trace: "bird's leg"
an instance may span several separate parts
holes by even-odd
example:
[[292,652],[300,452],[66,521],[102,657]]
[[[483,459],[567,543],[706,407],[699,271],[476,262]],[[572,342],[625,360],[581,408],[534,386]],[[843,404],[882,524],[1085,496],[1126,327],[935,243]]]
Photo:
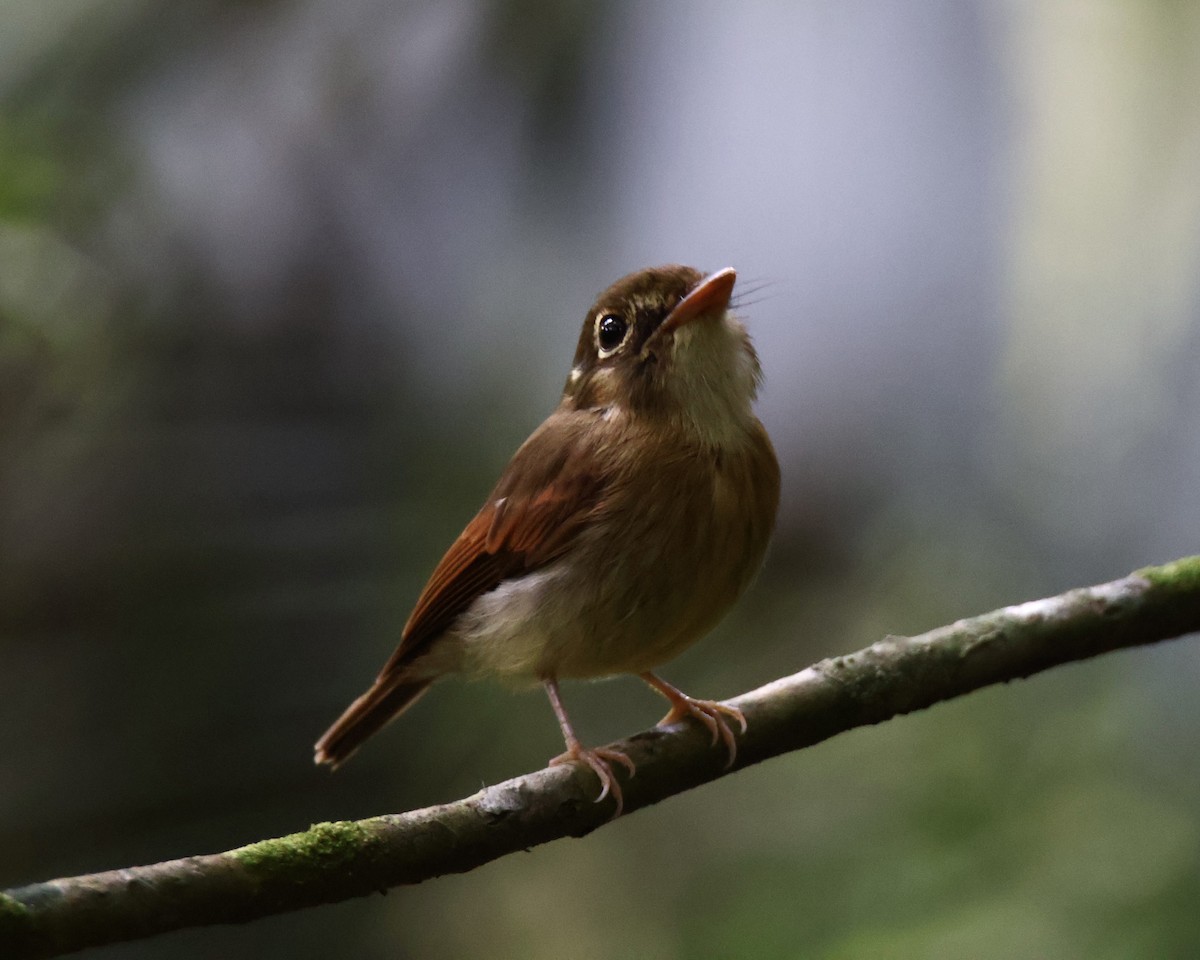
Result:
[[559,723],[567,748],[565,753],[554,758],[549,762],[551,766],[572,762],[585,764],[595,772],[603,788],[595,802],[600,802],[610,794],[617,803],[613,818],[619,817],[623,809],[623,797],[620,786],[612,768],[612,763],[618,763],[626,767],[632,777],[636,769],[632,760],[621,751],[607,748],[584,748],[575,733],[560,696],[556,679],[547,677],[543,682],[546,692]]
[[717,702],[692,698],[649,671],[639,674],[646,683],[665,697],[672,704],[671,711],[659,722],[660,726],[674,723],[689,716],[696,718],[711,732],[713,746],[720,738],[726,746],[729,754],[727,768],[733,765],[736,758],[736,739],[727,719],[735,720],[739,724],[743,735],[747,729],[747,723],[741,709]]

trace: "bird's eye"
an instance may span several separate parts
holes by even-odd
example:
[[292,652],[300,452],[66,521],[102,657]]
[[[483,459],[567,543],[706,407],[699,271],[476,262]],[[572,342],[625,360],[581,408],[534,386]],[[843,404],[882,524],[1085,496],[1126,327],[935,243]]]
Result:
[[628,330],[628,324],[621,316],[614,314],[604,314],[597,319],[596,326],[596,340],[601,356],[607,356],[614,352],[625,340]]

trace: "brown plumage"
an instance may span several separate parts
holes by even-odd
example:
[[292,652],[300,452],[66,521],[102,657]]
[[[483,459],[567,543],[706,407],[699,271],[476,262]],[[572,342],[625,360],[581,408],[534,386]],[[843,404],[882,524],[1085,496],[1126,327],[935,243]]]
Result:
[[560,407],[518,450],[486,502],[439,563],[415,605],[398,647],[370,689],[353,703],[316,745],[315,761],[336,766],[441,677],[451,673],[497,675],[516,682],[543,682],[562,726],[569,752],[559,759],[587,763],[621,804],[611,763],[632,764],[616,751],[583,749],[570,726],[558,692],[558,678],[638,673],[673,704],[668,721],[694,715],[727,744],[732,759],[736,746],[727,719],[745,722],[734,708],[689,698],[649,672],[707,633],[746,587],[760,564],[771,532],[779,493],[778,466],[768,437],[751,409],[761,371],[743,326],[726,312],[734,274],[726,270],[706,278],[687,267],[666,267],[631,274],[605,291],[587,315]]

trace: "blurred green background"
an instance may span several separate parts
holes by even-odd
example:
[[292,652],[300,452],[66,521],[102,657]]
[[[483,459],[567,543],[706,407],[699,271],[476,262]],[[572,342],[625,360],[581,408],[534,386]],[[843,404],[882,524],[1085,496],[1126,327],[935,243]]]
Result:
[[[660,3],[330,0],[3,0],[0,24],[0,887],[226,848],[309,825],[443,802],[541,765],[562,746],[544,696],[447,682],[334,777],[311,766],[311,743],[388,656],[424,578],[490,487],[509,454],[556,402],[586,304],[619,274],[656,262],[738,267],[768,382],[761,409],[784,463],[784,501],[774,547],[757,587],[716,633],[663,672],[695,695],[726,697],[829,655],[1197,551],[1200,532],[1200,5],[1162,0]],[[1056,671],[783,757],[575,839],[432,883],[336,907],[95,951],[103,958],[789,957],[1050,958],[1195,957],[1200,946],[1200,654],[1186,641]],[[588,742],[601,742],[652,725],[663,705],[634,681],[569,686],[566,697]]]

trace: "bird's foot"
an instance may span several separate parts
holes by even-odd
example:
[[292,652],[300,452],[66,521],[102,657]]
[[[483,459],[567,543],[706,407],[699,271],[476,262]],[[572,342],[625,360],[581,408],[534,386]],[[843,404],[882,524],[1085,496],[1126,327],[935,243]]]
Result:
[[659,723],[660,726],[670,725],[691,716],[700,721],[711,733],[713,746],[720,740],[724,743],[728,751],[727,769],[732,766],[736,758],[737,749],[736,738],[729,721],[734,721],[740,726],[741,734],[747,731],[747,723],[744,715],[740,709],[720,702],[692,698],[676,691],[678,697],[669,697],[672,703],[671,709]]
[[615,763],[624,766],[632,777],[636,771],[635,763],[624,753],[618,750],[609,748],[585,748],[578,744],[574,744],[564,753],[550,760],[549,765],[553,766],[569,763],[575,763],[588,766],[595,772],[602,786],[602,790],[594,802],[599,803],[611,794],[616,804],[613,819],[619,817],[623,810],[623,795],[612,765]]

